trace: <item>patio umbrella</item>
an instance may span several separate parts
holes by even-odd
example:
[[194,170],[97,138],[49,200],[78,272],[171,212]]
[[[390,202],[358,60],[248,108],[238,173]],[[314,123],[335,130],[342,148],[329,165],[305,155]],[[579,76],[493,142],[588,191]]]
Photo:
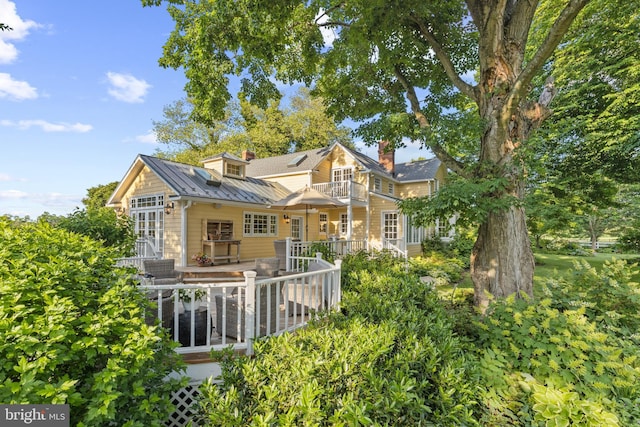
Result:
[[305,220],[306,236],[305,238],[308,242],[308,213],[309,209],[328,207],[336,207],[347,206],[338,200],[305,185],[305,187],[292,193],[289,195],[271,205],[273,207],[280,207],[284,210],[298,210],[305,209]]

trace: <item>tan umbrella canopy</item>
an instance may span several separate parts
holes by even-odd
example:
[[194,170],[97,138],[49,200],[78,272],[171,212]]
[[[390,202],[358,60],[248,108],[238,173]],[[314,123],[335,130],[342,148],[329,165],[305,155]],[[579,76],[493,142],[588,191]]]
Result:
[[298,210],[305,209],[305,214],[306,240],[308,240],[308,210],[311,209],[327,207],[336,207],[347,206],[338,200],[307,186],[292,193],[289,195],[271,205],[273,207],[278,207],[284,210]]

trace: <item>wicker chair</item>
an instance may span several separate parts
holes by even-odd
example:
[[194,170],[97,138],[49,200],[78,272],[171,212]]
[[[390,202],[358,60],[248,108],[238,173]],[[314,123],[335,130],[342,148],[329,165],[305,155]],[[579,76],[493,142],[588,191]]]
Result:
[[[231,296],[226,298],[226,307],[223,307],[225,297],[221,295],[215,295],[216,311],[216,328],[218,332],[222,334],[223,328],[223,313],[225,313],[226,323],[224,326],[224,333],[227,337],[245,339],[245,307],[244,288],[240,288],[240,292],[242,297],[242,303],[239,305],[239,299],[237,294]],[[260,295],[259,308],[256,307],[256,314],[259,310],[259,336],[264,336],[276,332],[276,320],[280,313],[280,305],[283,301],[282,292],[282,282],[277,282],[260,288]],[[240,322],[240,330],[238,334],[238,322]],[[256,285],[256,292],[257,294],[259,285]],[[256,294],[256,301],[258,297]]]
[[157,285],[168,285],[182,282],[183,274],[175,269],[175,259],[161,259],[159,260],[144,260],[143,264],[145,276],[150,276],[154,278],[153,284]]
[[280,265],[280,259],[276,257],[270,258],[259,258],[255,260],[255,270],[257,274],[258,279],[278,276]]
[[[174,306],[174,298],[172,290],[166,290],[161,293],[162,316],[161,326],[165,328],[169,329],[173,326]],[[147,293],[147,297],[152,303],[152,308],[147,311],[145,318],[145,322],[149,325],[155,325],[156,321],[158,318],[158,309],[157,305],[158,301],[158,295],[157,291],[150,291]]]

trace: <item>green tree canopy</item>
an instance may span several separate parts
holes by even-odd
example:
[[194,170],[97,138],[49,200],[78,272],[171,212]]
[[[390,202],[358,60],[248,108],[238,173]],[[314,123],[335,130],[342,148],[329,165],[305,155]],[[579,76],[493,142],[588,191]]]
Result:
[[108,184],[92,187],[87,190],[87,197],[83,198],[82,202],[87,209],[95,209],[105,207],[108,200],[115,190],[118,184],[118,181],[115,181]]
[[165,120],[154,122],[154,129],[159,141],[167,146],[168,150],[159,150],[158,154],[162,157],[191,164],[199,164],[203,158],[225,151],[238,155],[244,150],[250,150],[260,157],[267,157],[326,146],[338,141],[352,148],[351,132],[347,127],[337,125],[327,114],[320,98],[312,97],[306,88],[302,87],[290,98],[288,105],[283,107],[280,98],[271,100],[265,109],[249,103],[242,94],[239,101],[232,101],[225,107],[224,118],[213,122],[210,126],[194,120],[192,116],[194,105],[186,100],[179,100],[164,109]]

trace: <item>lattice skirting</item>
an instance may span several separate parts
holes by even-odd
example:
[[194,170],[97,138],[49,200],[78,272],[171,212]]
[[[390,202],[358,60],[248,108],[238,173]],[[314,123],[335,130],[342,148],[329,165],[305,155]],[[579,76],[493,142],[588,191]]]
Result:
[[[169,420],[164,424],[168,427],[181,427],[186,426],[188,422],[192,419],[192,405],[196,405],[196,399],[199,394],[198,385],[188,385],[172,394],[172,402],[176,408],[172,415],[171,413]],[[194,420],[193,426],[197,425]]]

